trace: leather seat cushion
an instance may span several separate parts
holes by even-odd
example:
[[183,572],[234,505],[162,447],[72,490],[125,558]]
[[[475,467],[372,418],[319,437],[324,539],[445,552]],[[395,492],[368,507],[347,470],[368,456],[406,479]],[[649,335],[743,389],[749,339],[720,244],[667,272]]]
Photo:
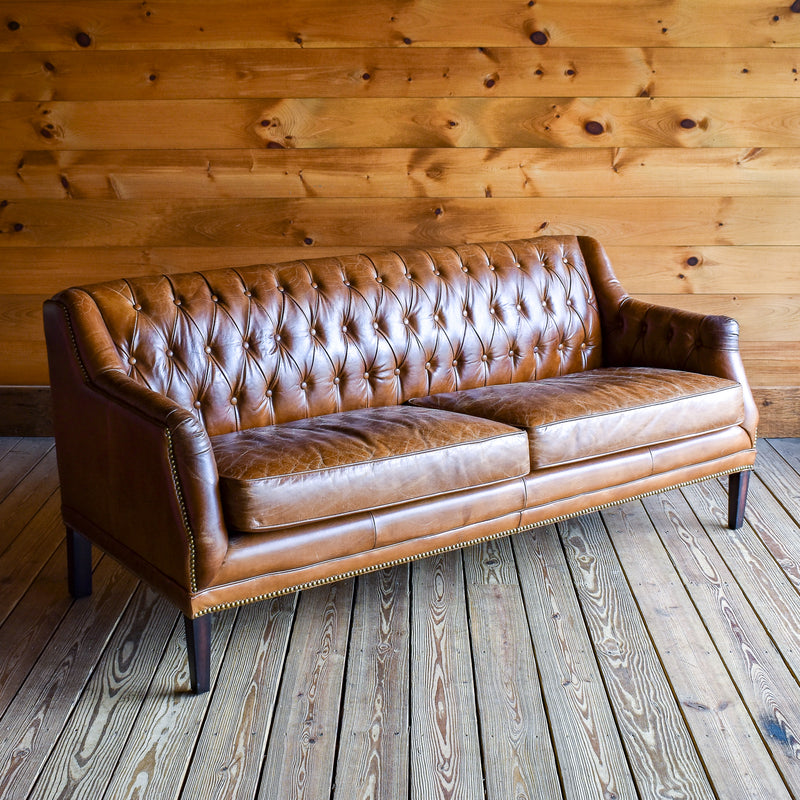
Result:
[[523,429],[528,433],[531,469],[539,469],[641,447],[651,446],[740,424],[745,419],[742,386],[734,381],[701,374],[662,369],[618,367],[598,369],[530,382],[491,386],[418,398],[410,401],[414,406],[444,409],[494,420]]
[[223,512],[230,527],[243,531],[262,531],[396,504],[524,476],[529,472],[528,447],[525,432],[485,418],[470,418],[450,411],[398,406],[355,410],[219,435],[211,438],[219,474]]

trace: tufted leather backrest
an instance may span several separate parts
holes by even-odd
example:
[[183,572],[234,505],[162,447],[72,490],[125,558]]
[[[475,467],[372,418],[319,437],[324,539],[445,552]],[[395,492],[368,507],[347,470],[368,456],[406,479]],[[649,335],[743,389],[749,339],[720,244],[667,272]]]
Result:
[[81,288],[95,303],[113,345],[104,350],[115,363],[87,365],[87,370],[118,369],[195,413],[211,435],[350,409],[403,403],[411,397],[493,384],[534,380],[599,366],[601,358],[600,323],[595,296],[576,237],[541,237],[529,240],[425,249],[384,250],[369,254],[115,281]]

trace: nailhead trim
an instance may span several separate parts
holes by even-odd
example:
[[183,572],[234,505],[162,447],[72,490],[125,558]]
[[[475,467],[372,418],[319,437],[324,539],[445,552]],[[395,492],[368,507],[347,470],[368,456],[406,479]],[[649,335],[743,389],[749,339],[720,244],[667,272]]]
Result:
[[454,544],[406,557],[385,562],[372,566],[346,572],[244,599],[220,604],[198,612],[194,618],[245,605],[328,584],[336,581],[355,577],[422,559],[430,556],[443,554],[474,545],[490,541],[570,519],[586,514],[604,510],[627,502],[644,499],[668,490],[681,488],[705,481],[722,477],[745,470],[733,468],[707,476],[678,483],[665,489],[652,490],[635,496],[602,504],[568,514],[558,516],[505,531],[471,540],[467,542]]
[[173,440],[171,432],[169,428],[165,428],[165,432],[167,443],[171,475],[176,495],[179,505],[184,529],[187,535],[189,546],[190,588],[192,592],[197,592],[196,567],[196,548],[194,536],[190,523],[182,492],[180,478],[178,474],[174,452]]
[[64,314],[70,337],[74,354],[81,370],[83,377],[85,383],[89,384],[90,382],[89,376],[82,359],[80,355],[74,330],[72,324],[68,309],[64,305],[60,305],[61,308]]

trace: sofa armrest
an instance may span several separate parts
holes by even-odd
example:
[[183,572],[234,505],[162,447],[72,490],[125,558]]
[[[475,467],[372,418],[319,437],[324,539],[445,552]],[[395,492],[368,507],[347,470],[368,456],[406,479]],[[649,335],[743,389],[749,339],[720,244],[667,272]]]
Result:
[[117,356],[96,344],[103,331],[91,314],[77,316],[67,302],[52,300],[45,303],[44,316],[54,413],[54,425],[65,522],[84,534],[168,595],[185,613],[191,614],[189,595],[209,585],[227,553],[228,537],[221,510],[216,465],[207,432],[193,415],[167,397],[138,384],[124,372]]
[[631,297],[622,288],[601,245],[589,237],[581,237],[580,241],[593,282],[601,318],[604,363],[608,366],[646,366],[702,373],[737,381],[743,388],[745,412],[743,425],[755,447],[758,411],[747,380],[739,349],[739,327],[736,321],[726,316],[701,314],[649,303]]

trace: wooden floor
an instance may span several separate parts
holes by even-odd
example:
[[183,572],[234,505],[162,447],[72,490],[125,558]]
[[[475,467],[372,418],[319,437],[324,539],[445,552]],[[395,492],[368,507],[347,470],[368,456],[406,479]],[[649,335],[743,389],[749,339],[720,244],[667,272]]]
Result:
[[441,557],[221,614],[214,629],[211,693],[198,697],[189,694],[183,630],[179,614],[107,557],[97,554],[93,597],[73,602],[66,591],[64,538],[51,439],[0,439],[0,798],[32,798],[148,798],[411,799],[686,798],[690,800],[800,798],[800,439],[762,440],[743,530],[726,529],[726,484],[713,481]]

